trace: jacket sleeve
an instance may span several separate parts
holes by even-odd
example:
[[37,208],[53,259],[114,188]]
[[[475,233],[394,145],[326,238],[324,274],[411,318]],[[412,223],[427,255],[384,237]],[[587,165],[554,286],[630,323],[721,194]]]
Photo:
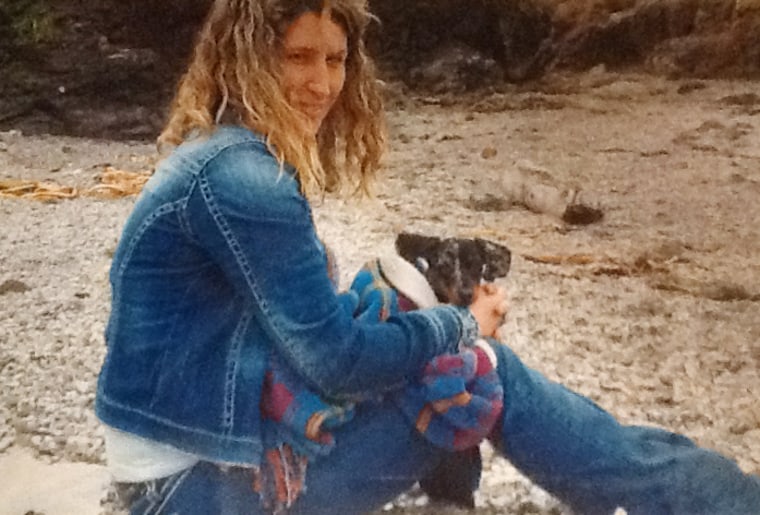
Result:
[[191,194],[186,213],[188,229],[237,290],[253,306],[259,324],[264,328],[277,350],[313,389],[325,396],[338,399],[380,392],[397,387],[421,370],[425,363],[435,356],[455,349],[463,335],[470,336],[473,320],[467,309],[445,306],[398,315],[383,323],[356,320],[353,316],[354,303],[336,293],[330,281],[324,249],[317,237],[308,203],[300,193],[297,181],[281,169],[272,156],[256,143],[247,143],[226,149],[212,159],[200,173],[197,190]]

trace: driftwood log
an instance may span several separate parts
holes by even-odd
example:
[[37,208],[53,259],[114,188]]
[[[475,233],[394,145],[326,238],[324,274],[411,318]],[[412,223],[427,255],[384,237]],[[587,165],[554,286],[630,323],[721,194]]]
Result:
[[584,196],[579,188],[559,183],[549,171],[529,161],[520,161],[513,167],[507,170],[502,177],[502,183],[505,199],[509,203],[522,206],[534,212],[552,216],[570,224],[583,225],[597,222],[603,218],[603,213],[601,209],[584,200]]

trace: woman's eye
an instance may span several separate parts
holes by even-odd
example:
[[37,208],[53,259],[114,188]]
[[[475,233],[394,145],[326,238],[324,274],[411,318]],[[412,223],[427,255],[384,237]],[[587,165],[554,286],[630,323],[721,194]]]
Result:
[[331,56],[328,56],[327,61],[328,64],[332,66],[340,66],[344,65],[346,61],[346,57],[343,55],[335,55]]
[[306,53],[298,52],[294,52],[286,54],[286,59],[291,62],[298,64],[303,64],[307,62],[308,57]]

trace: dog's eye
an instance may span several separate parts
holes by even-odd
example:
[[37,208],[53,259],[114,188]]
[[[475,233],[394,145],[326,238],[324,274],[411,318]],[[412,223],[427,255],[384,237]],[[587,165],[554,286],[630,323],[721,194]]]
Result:
[[423,274],[428,271],[430,267],[429,263],[425,258],[421,257],[417,257],[415,261],[415,265],[418,270]]

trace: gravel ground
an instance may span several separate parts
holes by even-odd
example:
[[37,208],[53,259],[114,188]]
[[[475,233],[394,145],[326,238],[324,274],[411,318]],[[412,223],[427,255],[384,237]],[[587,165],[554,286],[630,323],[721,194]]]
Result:
[[[760,187],[757,107],[732,104],[725,99],[756,88],[754,83],[705,81],[685,95],[680,83],[647,77],[594,73],[572,79],[558,78],[545,90],[488,96],[465,105],[430,99],[398,100],[391,111],[392,150],[387,160],[388,174],[373,200],[361,203],[328,198],[316,208],[317,223],[325,240],[336,249],[346,281],[365,260],[390,245],[396,230],[407,228],[431,233],[486,236],[511,246],[516,257],[507,283],[513,307],[503,333],[505,341],[529,364],[595,400],[626,422],[658,425],[681,431],[705,445],[735,457],[743,469],[760,473],[760,304],[758,206]],[[109,200],[84,197],[47,203],[0,196],[0,459],[17,450],[30,451],[41,462],[103,464],[102,432],[92,411],[95,381],[104,353],[102,336],[109,305],[107,270],[121,227],[135,200],[131,197]],[[40,136],[32,137],[13,131],[0,134],[0,179],[48,180],[81,188],[91,187],[107,165],[130,171],[148,170],[154,161],[152,145]],[[553,173],[558,181],[581,186],[606,213],[603,222],[586,227],[569,227],[554,218],[499,203],[501,177],[520,159],[528,159]],[[565,514],[565,509],[485,447],[486,464],[476,513]],[[411,491],[386,510],[408,514],[461,513],[454,509],[427,506],[425,497]],[[581,263],[568,258],[581,254],[589,258]],[[100,511],[114,512],[107,501]]]

